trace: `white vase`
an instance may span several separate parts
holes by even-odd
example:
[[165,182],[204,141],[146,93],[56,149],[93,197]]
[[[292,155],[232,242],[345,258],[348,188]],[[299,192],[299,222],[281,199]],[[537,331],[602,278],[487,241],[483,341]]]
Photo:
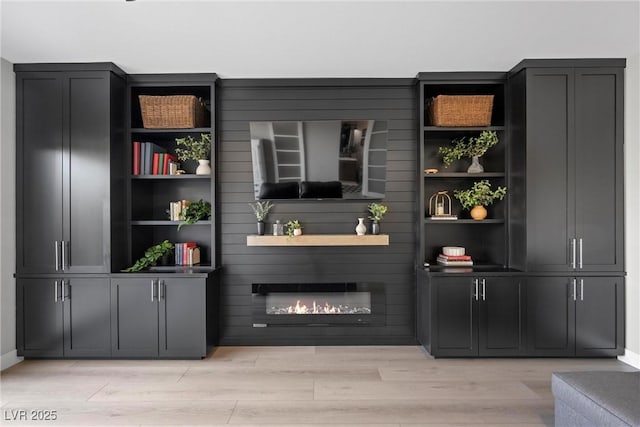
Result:
[[360,236],[365,235],[366,231],[366,226],[364,223],[364,218],[358,218],[359,223],[358,224],[355,229],[356,233]]
[[210,175],[211,173],[210,161],[208,160],[198,160],[199,165],[196,169],[196,175]]
[[467,171],[469,173],[480,173],[484,172],[484,168],[483,167],[479,162],[479,157],[477,156],[472,156],[472,162]]

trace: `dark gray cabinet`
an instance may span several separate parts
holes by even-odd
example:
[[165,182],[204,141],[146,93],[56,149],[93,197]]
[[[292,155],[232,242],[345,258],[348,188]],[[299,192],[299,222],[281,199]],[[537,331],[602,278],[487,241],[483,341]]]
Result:
[[608,357],[622,354],[624,347],[624,277],[570,277],[534,276],[527,279],[528,354],[532,356],[549,356],[553,357],[568,356]]
[[123,214],[122,203],[111,199],[124,196],[124,183],[118,171],[123,168],[122,141],[124,126],[123,108],[125,85],[123,73],[111,64],[89,64],[67,65],[43,64],[15,64],[17,91],[17,274],[82,273],[109,273],[111,269],[111,246],[123,239],[122,233],[112,233],[112,223],[117,224]]
[[509,78],[510,92],[509,106],[512,112],[511,140],[523,142],[513,146],[511,161],[510,229],[513,237],[510,247],[511,266],[529,271],[570,272],[623,272],[623,82],[624,60],[556,61],[523,61],[513,70]]
[[179,357],[200,358],[206,356],[208,341],[208,324],[211,320],[208,315],[208,301],[211,301],[211,291],[207,288],[208,278],[168,277],[155,277],[145,274],[144,277],[114,277],[111,281],[111,291],[113,355],[117,357]]
[[431,318],[428,322],[431,331],[423,336],[429,336],[431,354],[435,356],[453,357],[460,356],[511,356],[522,355],[524,350],[521,300],[522,288],[518,276],[453,275],[447,276],[432,276],[430,279],[429,294]]
[[110,302],[109,281],[107,277],[91,277],[69,276],[63,277],[21,278],[17,279],[17,340],[18,354],[25,357],[111,357],[110,331]]

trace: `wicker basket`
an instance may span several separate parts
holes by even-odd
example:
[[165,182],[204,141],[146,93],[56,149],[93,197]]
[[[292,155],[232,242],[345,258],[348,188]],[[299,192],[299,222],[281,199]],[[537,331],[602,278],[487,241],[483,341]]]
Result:
[[431,125],[436,126],[489,126],[491,123],[491,119],[494,95],[438,95],[432,99],[429,108],[429,113]]
[[192,95],[153,96],[145,95],[139,95],[139,99],[143,123],[144,128],[190,128],[203,127],[205,124],[205,108],[201,100]]

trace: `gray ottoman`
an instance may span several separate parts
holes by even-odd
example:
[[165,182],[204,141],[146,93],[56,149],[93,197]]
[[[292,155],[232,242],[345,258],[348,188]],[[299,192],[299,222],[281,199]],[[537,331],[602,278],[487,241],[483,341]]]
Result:
[[640,372],[592,371],[589,372],[552,373],[552,390],[555,401],[555,427],[574,426],[640,426]]

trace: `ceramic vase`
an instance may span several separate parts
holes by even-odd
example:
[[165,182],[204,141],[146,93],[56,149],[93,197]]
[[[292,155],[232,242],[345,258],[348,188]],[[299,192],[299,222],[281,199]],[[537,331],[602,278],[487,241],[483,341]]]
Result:
[[484,220],[487,216],[487,211],[485,207],[484,206],[478,205],[471,209],[470,214],[471,217],[475,220]]
[[197,166],[196,171],[196,175],[210,175],[211,173],[210,161],[208,160],[198,160],[199,165]]
[[374,221],[373,223],[372,221],[372,234],[374,235],[378,235],[380,232],[380,226],[378,221]]
[[358,223],[355,229],[357,235],[361,236],[366,234],[366,226],[364,223],[364,218],[358,218]]
[[483,167],[479,162],[479,157],[477,156],[473,156],[472,158],[472,162],[467,171],[469,173],[480,173],[484,172],[484,168]]

